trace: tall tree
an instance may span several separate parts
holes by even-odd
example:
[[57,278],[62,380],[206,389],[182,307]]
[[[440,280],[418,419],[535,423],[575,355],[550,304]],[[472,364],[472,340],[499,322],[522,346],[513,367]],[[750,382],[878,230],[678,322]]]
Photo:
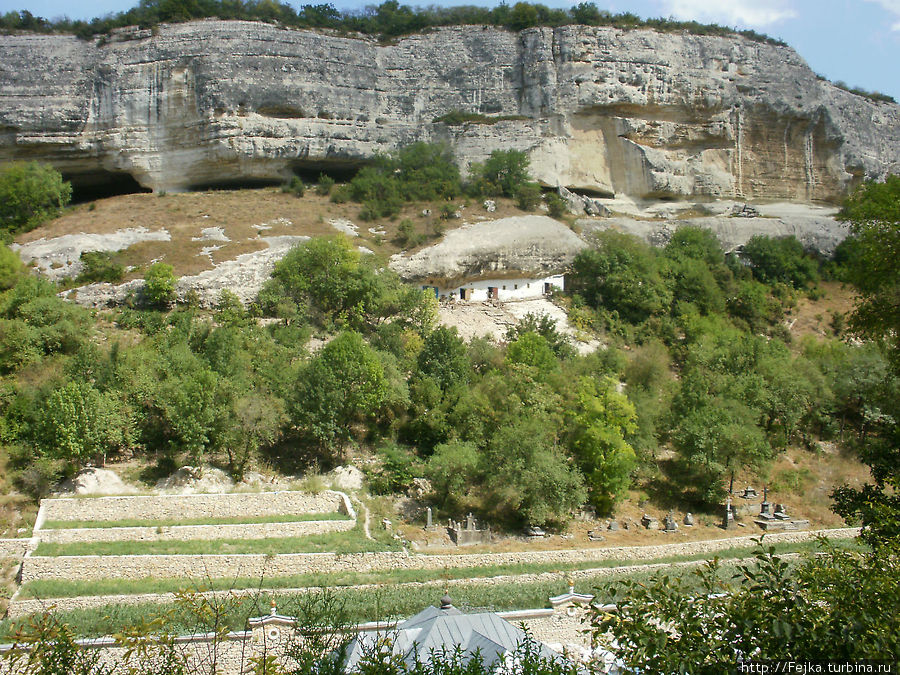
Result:
[[[858,243],[855,258],[849,262],[849,277],[859,292],[859,302],[851,317],[851,324],[859,335],[881,342],[885,347],[896,373],[900,370],[900,267],[896,264],[900,253],[900,176],[890,175],[883,183],[869,182],[862,185],[847,201],[839,216],[850,224],[851,231]],[[876,428],[860,451],[862,460],[871,466],[874,482],[859,489],[844,486],[834,491],[837,512],[845,517],[859,518],[864,526],[864,536],[875,545],[882,545],[886,542],[900,543],[900,408],[895,399],[891,410],[884,411],[873,421]]]

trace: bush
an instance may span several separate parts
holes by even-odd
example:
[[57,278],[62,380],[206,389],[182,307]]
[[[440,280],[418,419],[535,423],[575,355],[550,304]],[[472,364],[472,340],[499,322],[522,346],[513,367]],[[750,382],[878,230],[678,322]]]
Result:
[[551,193],[546,196],[546,201],[548,208],[549,215],[554,218],[560,218],[567,214],[567,207],[565,202],[558,194]]
[[403,246],[413,245],[417,238],[417,236],[413,222],[409,219],[402,219],[398,227],[397,234],[397,241]]
[[326,196],[330,195],[336,180],[325,174],[320,174],[318,180],[316,188],[316,193],[322,196]]
[[501,151],[495,149],[484,164],[473,164],[470,170],[470,189],[477,195],[514,197],[521,187],[527,182],[529,161],[527,154],[523,151],[511,150]]
[[517,205],[521,210],[528,211],[534,210],[541,201],[541,191],[540,187],[537,183],[529,182],[520,186],[515,195]]
[[744,245],[743,255],[750,263],[754,276],[764,283],[773,284],[780,282],[799,288],[818,278],[816,261],[805,253],[802,243],[794,237],[772,238],[762,235],[755,235]]
[[71,184],[62,180],[61,175],[49,165],[36,162],[9,164],[0,169],[0,235],[7,236],[34,229],[47,220],[58,215],[61,209],[70,202],[72,191]]
[[115,263],[111,252],[101,251],[86,251],[81,254],[80,258],[83,265],[83,269],[76,279],[76,283],[90,283],[95,282],[118,283],[124,278],[125,269],[123,265]]
[[150,306],[166,306],[175,300],[177,280],[172,266],[164,263],[159,262],[151,265],[144,277],[145,282],[144,289],[144,298]]
[[303,197],[305,193],[305,186],[302,180],[297,176],[293,176],[290,181],[282,186],[282,192],[292,194],[298,197]]
[[0,292],[10,289],[15,285],[24,272],[24,267],[19,256],[5,245],[0,242]]

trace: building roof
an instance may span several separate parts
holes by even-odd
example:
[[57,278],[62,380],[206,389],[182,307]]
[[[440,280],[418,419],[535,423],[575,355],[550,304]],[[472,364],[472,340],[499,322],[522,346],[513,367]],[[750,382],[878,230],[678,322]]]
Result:
[[[453,607],[446,596],[440,608],[432,606],[400,623],[393,630],[380,630],[363,633],[353,640],[348,648],[345,663],[345,671],[354,671],[361,659],[374,653],[387,652],[399,657],[409,666],[414,665],[417,657],[421,660],[428,660],[433,653],[452,653],[458,650],[464,663],[468,663],[477,652],[486,666],[492,667],[525,644],[528,639],[524,632],[496,614],[487,612],[466,615]],[[572,664],[545,645],[532,639],[540,656]]]

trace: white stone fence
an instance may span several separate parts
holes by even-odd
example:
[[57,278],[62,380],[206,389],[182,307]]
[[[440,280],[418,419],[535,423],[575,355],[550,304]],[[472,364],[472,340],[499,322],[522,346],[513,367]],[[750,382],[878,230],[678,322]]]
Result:
[[14,558],[21,559],[24,555],[31,539],[23,538],[13,538],[11,539],[0,539],[0,558]]
[[[30,556],[25,559],[22,569],[22,583],[38,579],[64,579],[95,580],[111,578],[135,579],[156,578],[180,578],[184,579],[262,577],[270,578],[308,573],[369,572],[397,569],[423,569],[468,568],[522,564],[574,563],[604,560],[646,560],[670,556],[712,554],[729,548],[753,546],[758,536],[650,546],[595,548],[575,550],[537,551],[506,553],[425,555],[403,552],[387,552],[344,554],[330,553],[194,555],[70,556]],[[852,538],[859,533],[858,527],[813,532],[790,532],[766,535],[765,543],[793,543],[811,540],[820,535],[830,538]]]
[[340,492],[330,490],[317,494],[294,491],[173,495],[121,496],[44,499],[41,504],[44,520],[52,521],[178,520],[212,518],[245,518],[281,515],[341,512],[355,520],[355,513],[346,495]]
[[87,542],[217,540],[218,539],[255,539],[296,537],[352,530],[356,525],[356,521],[348,519],[340,520],[323,520],[271,523],[203,525],[146,527],[81,528],[44,530],[40,530],[40,542],[61,544]]

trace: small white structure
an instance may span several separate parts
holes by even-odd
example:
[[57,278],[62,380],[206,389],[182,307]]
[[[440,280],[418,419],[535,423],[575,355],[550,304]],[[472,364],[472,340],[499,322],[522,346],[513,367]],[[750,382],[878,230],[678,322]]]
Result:
[[433,290],[437,298],[443,300],[469,302],[481,302],[490,300],[507,301],[533,299],[548,295],[556,291],[564,291],[564,274],[555,274],[540,278],[527,278],[495,279],[485,278],[471,279],[457,285],[448,286],[432,285],[422,285],[423,290]]

